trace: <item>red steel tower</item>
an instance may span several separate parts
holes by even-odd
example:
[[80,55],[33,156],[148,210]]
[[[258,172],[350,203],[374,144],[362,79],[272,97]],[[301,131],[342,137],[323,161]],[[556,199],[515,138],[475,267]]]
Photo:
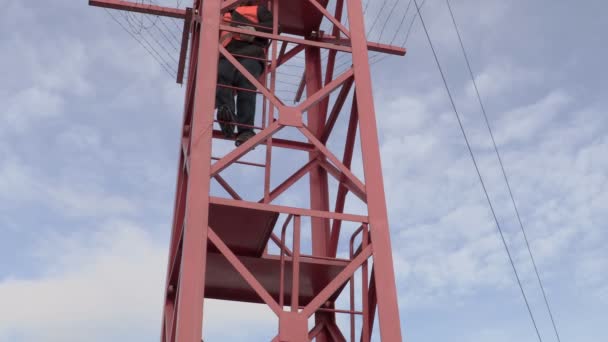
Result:
[[[403,56],[406,49],[366,41],[361,0],[336,0],[328,7],[329,0],[269,0],[269,7],[274,14],[273,33],[245,31],[221,21],[222,14],[243,2],[238,0],[195,0],[192,7],[185,10],[119,0],[89,0],[90,5],[184,19],[183,38],[177,78],[181,84],[188,63],[184,113],[177,174],[177,187],[167,273],[161,342],[200,342],[204,323],[203,308],[205,298],[265,304],[275,313],[279,322],[275,341],[347,341],[370,341],[376,312],[379,320],[377,325],[382,341],[395,342],[402,340],[375,114],[372,93],[368,50]],[[222,54],[252,83],[263,98],[262,119],[256,135],[221,158],[212,157],[212,144],[217,139],[226,139],[214,127],[214,105],[217,82],[217,61]],[[264,76],[256,80],[219,42],[220,30],[268,38],[270,42]],[[237,165],[241,167],[264,167],[263,192],[253,200],[244,199],[221,174],[226,168]],[[298,93],[299,104],[290,106],[275,95],[278,70],[297,55],[304,55],[304,70]],[[271,176],[278,163],[273,161],[272,149],[289,149],[308,154],[308,162],[277,186],[271,188]],[[338,158],[327,144],[352,90],[353,94],[342,158]],[[296,207],[278,204],[280,196],[308,174],[310,206]],[[356,138],[360,139],[364,178],[360,179],[350,170]],[[257,146],[265,150],[265,163],[259,166],[240,159]],[[346,197],[349,193],[361,200],[366,209],[357,214],[344,212]],[[352,65],[338,75],[334,75],[337,53],[352,57]],[[275,137],[286,126],[295,129],[307,142]],[[336,314],[350,315],[350,329],[340,328],[336,322]],[[333,178],[338,182],[335,203],[330,203],[329,181]],[[217,182],[231,197],[223,197],[210,191],[212,181]],[[310,220],[310,241],[303,241],[302,219]],[[350,308],[339,308],[336,299],[343,293],[350,298]],[[331,32],[322,32],[320,28],[323,19],[331,22]],[[311,244],[312,254],[302,254],[303,243]],[[278,253],[270,254],[268,244],[277,245]],[[292,235],[290,248],[285,237],[288,229]],[[328,50],[326,62],[320,57],[323,50]],[[309,331],[309,318],[314,316],[314,324]],[[361,324],[355,324],[354,316],[361,316]]]

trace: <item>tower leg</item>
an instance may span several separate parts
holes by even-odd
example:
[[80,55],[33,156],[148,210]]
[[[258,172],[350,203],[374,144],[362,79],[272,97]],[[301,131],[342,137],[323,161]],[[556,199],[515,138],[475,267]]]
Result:
[[[328,174],[321,166],[317,166],[310,171],[310,194],[311,208],[318,210],[329,211]],[[308,47],[305,51],[306,73],[305,77],[307,94],[314,94],[322,88],[322,65],[320,49],[315,47]],[[318,218],[312,218],[311,223],[312,249],[313,255],[318,256],[325,257],[329,256],[328,250],[330,234],[329,220]],[[324,104],[324,100],[308,109],[308,125],[311,131],[316,137],[320,138],[324,131],[327,112],[327,108]],[[315,323],[318,324],[324,321],[333,319],[333,315],[326,313],[317,313],[315,316]],[[326,342],[330,338],[323,329],[316,339],[319,342]],[[317,152],[311,152],[310,159],[317,159]]]
[[194,36],[198,41],[198,49],[206,53],[198,55],[194,94],[194,104],[192,110],[192,123],[190,139],[189,176],[188,188],[197,191],[188,191],[185,215],[180,274],[178,279],[175,340],[182,342],[200,342],[202,334],[203,311],[207,246],[210,170],[212,131],[217,71],[220,10],[221,0],[206,0],[198,3],[198,12],[203,14],[202,23],[195,23]]
[[348,0],[347,5],[350,27],[354,72],[356,87],[356,97],[359,119],[364,175],[366,185],[371,234],[371,241],[375,248],[373,252],[376,287],[384,289],[377,292],[377,297],[381,340],[387,342],[402,341],[394,272],[388,223],[388,217],[383,182],[377,130],[372,92],[370,71],[361,1],[357,0]]

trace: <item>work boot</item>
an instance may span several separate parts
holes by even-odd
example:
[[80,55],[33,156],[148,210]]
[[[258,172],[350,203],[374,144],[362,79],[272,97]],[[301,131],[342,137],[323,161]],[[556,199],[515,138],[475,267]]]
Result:
[[222,106],[218,109],[217,118],[219,122],[221,130],[226,138],[232,138],[234,135],[234,130],[235,126],[233,123],[235,120],[235,116],[227,106]]
[[240,132],[236,138],[235,143],[235,144],[237,147],[239,146],[254,136],[255,136],[255,133],[251,130],[245,130],[247,131]]

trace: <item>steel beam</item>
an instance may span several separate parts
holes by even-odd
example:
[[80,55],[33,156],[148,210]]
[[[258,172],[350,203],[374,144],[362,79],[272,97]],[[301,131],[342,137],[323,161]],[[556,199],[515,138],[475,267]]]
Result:
[[99,7],[140,13],[174,18],[179,19],[184,19],[186,16],[186,10],[182,9],[161,6],[149,4],[137,3],[131,1],[115,0],[89,0],[89,5]]
[[[217,62],[220,53],[217,48],[219,44],[220,0],[206,0],[198,4],[198,13],[204,13],[204,19],[199,27],[195,29],[199,42],[199,49],[206,52],[198,56],[197,65],[206,65],[206,68],[197,68],[196,75],[196,84],[192,117],[191,134],[193,138],[191,143],[189,180],[186,207],[184,233],[178,292],[177,293],[179,304],[176,310],[177,318],[175,336],[176,341],[200,341],[202,334],[204,293],[207,249],[208,217],[210,178],[210,166],[213,116],[217,75]],[[208,63],[209,59],[215,63]]]
[[[369,51],[384,53],[392,55],[404,56],[406,54],[407,50],[404,48],[396,46],[378,43],[372,42],[367,42],[367,47]],[[352,40],[344,38],[339,38],[326,35],[318,39],[319,42],[334,44],[341,46],[350,47],[352,46]]]
[[220,25],[221,30],[229,32],[244,34],[257,37],[280,41],[283,41],[296,44],[300,44],[306,46],[322,48],[327,49],[333,49],[345,52],[350,52],[353,50],[349,47],[344,45],[337,45],[332,42],[328,42],[305,39],[297,38],[291,36],[281,35],[275,35],[258,31],[250,31],[227,25]]
[[392,255],[388,218],[382,173],[379,144],[375,114],[368,52],[362,5],[360,0],[347,0],[347,6],[351,31],[351,38],[353,50],[353,64],[356,87],[356,98],[359,116],[359,123],[364,175],[368,200],[368,210],[370,218],[371,238],[374,248],[375,279],[377,287],[382,287],[382,291],[377,292],[380,333],[383,342],[398,342],[402,341],[395,276]]
[[315,210],[268,204],[245,201],[240,201],[211,196],[209,196],[210,202],[211,203],[232,206],[253,209],[261,210],[285,214],[288,214],[304,216],[315,218],[332,219],[336,219],[353,222],[367,223],[368,219],[367,216],[331,212],[327,211]]
[[310,317],[322,304],[326,302],[329,297],[342,285],[348,280],[351,276],[372,254],[372,246],[369,245],[356,257],[352,260],[350,264],[323,289],[302,311],[303,315]]
[[176,83],[183,84],[183,79],[186,61],[187,56],[188,44],[189,39],[190,35],[192,19],[192,11],[191,7],[186,9],[186,14],[183,27],[182,36],[182,40],[179,58],[178,65],[177,75],[176,79]]

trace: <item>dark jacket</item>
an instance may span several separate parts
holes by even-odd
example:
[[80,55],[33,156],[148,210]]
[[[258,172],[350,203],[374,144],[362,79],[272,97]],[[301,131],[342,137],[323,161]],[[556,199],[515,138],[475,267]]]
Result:
[[[227,51],[234,54],[249,56],[259,58],[265,58],[265,49],[268,45],[268,39],[256,37],[253,42],[249,42],[235,39],[232,39],[226,47]],[[253,23],[243,16],[242,16],[235,10],[231,11],[232,17],[232,21],[231,25],[235,26],[253,24],[256,30],[262,32],[272,33],[273,20],[273,16],[272,14],[265,5],[259,5],[257,11],[258,23]],[[260,26],[265,28],[258,27]]]

